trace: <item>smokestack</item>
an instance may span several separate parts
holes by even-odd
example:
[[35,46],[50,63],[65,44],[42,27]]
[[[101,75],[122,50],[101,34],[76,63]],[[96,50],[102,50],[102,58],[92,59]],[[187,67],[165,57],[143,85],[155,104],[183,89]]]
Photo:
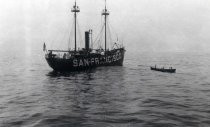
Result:
[[90,41],[89,36],[89,31],[86,31],[85,34],[85,48],[88,52],[89,48],[89,39]]

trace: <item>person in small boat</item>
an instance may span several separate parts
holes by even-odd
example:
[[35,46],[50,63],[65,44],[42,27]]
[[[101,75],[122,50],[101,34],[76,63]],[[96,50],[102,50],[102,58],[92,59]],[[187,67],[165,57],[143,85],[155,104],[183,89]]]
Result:
[[63,58],[64,59],[66,59],[66,55],[67,57],[66,53],[64,53]]
[[48,54],[51,59],[52,56],[52,51],[49,51],[49,54]]

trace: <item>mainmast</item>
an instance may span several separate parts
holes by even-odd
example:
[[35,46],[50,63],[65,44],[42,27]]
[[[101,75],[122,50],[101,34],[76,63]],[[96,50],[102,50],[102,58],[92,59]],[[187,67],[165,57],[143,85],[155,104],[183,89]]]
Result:
[[80,10],[78,6],[76,4],[76,0],[75,0],[75,4],[72,9],[72,10],[70,11],[74,13],[75,25],[75,53],[77,49],[76,37],[77,38],[76,34],[77,26],[76,28],[77,18],[77,13],[81,11]]
[[105,19],[105,54],[106,56],[107,44],[106,40],[107,42],[107,35],[106,34],[107,34],[106,30],[107,22],[107,17],[109,14],[109,13],[106,7],[106,0],[105,1],[105,8],[102,12],[102,16],[103,14]]

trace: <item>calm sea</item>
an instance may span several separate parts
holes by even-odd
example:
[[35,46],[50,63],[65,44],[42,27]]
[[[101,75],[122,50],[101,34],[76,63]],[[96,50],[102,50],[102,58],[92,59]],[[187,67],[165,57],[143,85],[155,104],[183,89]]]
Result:
[[[36,50],[25,48],[19,48],[13,47],[13,50],[6,50],[4,49],[0,51],[0,126],[3,127],[77,127],[210,127],[210,121],[210,54],[206,53],[137,53],[135,54],[127,51],[123,67],[100,67],[86,72],[66,73],[58,73],[54,72],[48,66],[44,58],[44,53],[40,50]],[[173,74],[164,73],[151,71],[149,66],[155,64],[161,67],[173,67],[177,69],[177,73]]]

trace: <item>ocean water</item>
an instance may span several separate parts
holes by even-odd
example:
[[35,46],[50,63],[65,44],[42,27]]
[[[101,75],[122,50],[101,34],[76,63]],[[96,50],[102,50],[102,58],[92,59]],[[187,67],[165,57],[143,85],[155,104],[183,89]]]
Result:
[[[42,51],[24,48],[22,49],[14,47],[13,51],[3,50],[0,51],[0,114],[0,126],[3,127],[91,127],[210,127],[210,121],[210,57],[209,53],[164,52],[160,53],[145,53],[147,52],[133,53],[127,51],[125,55],[124,66],[120,67],[99,67],[95,69],[83,72],[67,73],[59,73],[53,72],[46,62]],[[150,71],[149,65],[154,65],[168,67],[172,66],[177,69],[177,73],[172,74]]]

